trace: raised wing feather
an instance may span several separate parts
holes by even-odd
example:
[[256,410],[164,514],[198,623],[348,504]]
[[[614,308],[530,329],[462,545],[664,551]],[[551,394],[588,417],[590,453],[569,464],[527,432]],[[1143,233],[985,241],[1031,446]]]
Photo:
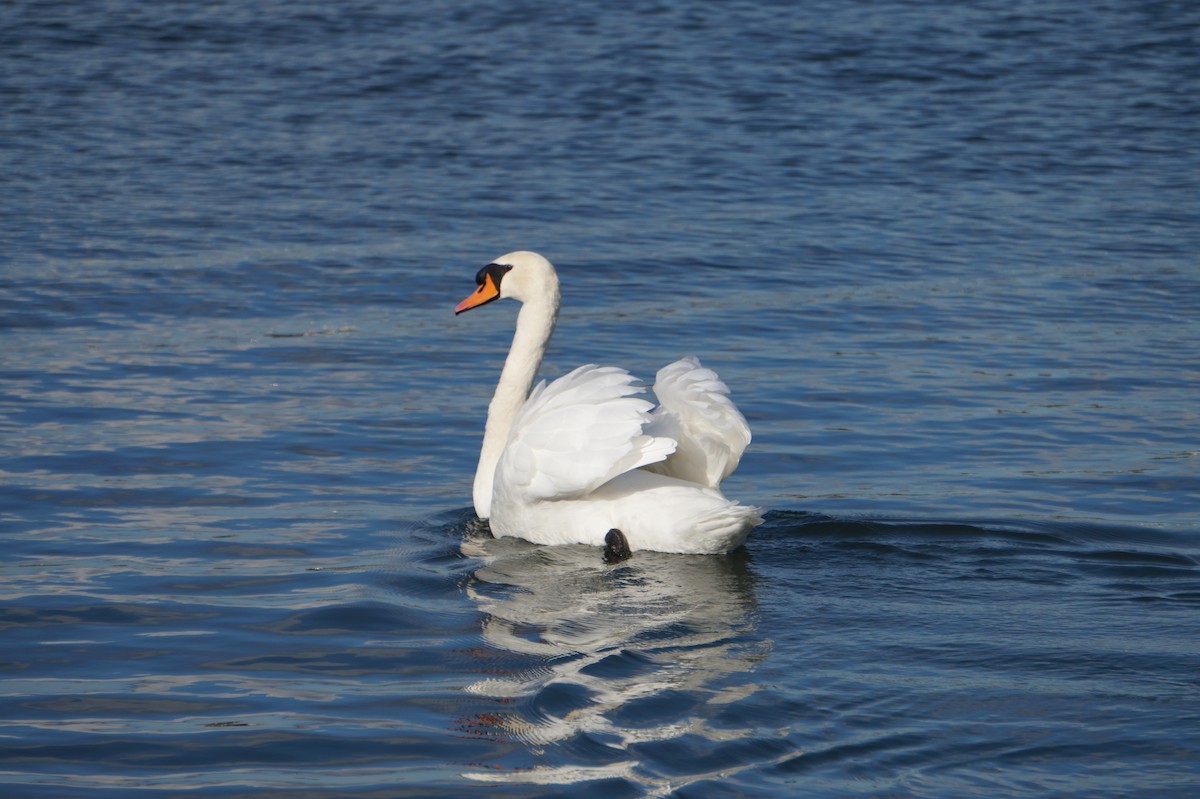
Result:
[[496,472],[496,493],[507,492],[527,502],[583,497],[621,473],[667,458],[677,444],[671,438],[645,434],[642,429],[649,421],[652,404],[635,396],[644,390],[632,384],[635,379],[623,369],[589,364],[578,368],[549,384],[541,383],[532,392],[515,419]]
[[736,468],[751,436],[748,424],[728,396],[729,390],[713,371],[702,366],[696,357],[686,357],[664,367],[657,374],[654,390],[660,404],[646,433],[675,438],[678,443],[676,451],[667,459],[647,467],[652,471],[715,488]]

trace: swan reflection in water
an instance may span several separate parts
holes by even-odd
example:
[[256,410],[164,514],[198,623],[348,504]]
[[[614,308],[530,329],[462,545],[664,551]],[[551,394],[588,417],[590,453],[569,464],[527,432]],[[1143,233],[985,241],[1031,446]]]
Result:
[[[491,708],[464,721],[472,734],[523,742],[529,761],[511,767],[489,764],[487,771],[473,771],[463,776],[479,781],[559,784],[618,777],[653,787],[666,782],[639,768],[638,745],[698,735],[701,749],[746,737],[749,731],[722,724],[719,717],[726,707],[758,691],[748,675],[770,650],[770,642],[756,634],[756,607],[748,555],[742,550],[719,557],[640,552],[618,567],[604,567],[594,546],[539,547],[514,538],[494,539],[483,533],[465,537],[462,553],[483,562],[464,588],[483,615],[482,636],[497,667],[467,687],[468,693],[493,700]],[[677,789],[682,782],[677,774],[670,783]],[[698,773],[683,783],[709,776]]]

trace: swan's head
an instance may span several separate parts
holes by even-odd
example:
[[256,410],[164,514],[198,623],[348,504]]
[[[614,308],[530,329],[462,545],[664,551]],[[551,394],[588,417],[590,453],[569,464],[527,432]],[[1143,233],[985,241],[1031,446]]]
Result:
[[558,293],[558,280],[552,264],[545,258],[537,253],[526,251],[515,251],[502,256],[480,269],[476,276],[477,289],[454,308],[456,314],[498,299],[510,298],[525,303],[540,301],[552,303],[557,307]]

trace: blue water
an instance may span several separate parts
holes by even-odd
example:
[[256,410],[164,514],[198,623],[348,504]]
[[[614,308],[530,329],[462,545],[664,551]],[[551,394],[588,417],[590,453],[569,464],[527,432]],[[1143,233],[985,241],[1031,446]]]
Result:
[[[1192,2],[831,2],[431,3],[17,3],[0,6],[0,698],[0,794],[6,797],[915,797],[1195,797],[1200,788],[1200,8]],[[644,554],[605,568],[597,550],[492,539],[468,508],[482,421],[516,313],[506,302],[454,318],[479,266],[516,247],[541,250],[559,266],[566,304],[543,370],[551,378],[585,362],[614,363],[648,378],[666,361],[693,353],[722,374],[756,435],[726,493],[768,511],[744,549],[722,558]]]

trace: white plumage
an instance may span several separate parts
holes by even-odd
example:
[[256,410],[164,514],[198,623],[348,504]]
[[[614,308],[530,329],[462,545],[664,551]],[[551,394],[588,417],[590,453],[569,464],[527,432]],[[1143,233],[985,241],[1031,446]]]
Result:
[[496,472],[504,492],[526,503],[583,498],[622,473],[665,459],[677,448],[676,439],[642,433],[650,419],[652,404],[633,395],[643,392],[628,373],[619,368],[584,365],[548,385],[543,381],[533,390],[515,418]]
[[653,389],[660,405],[655,409],[628,371],[610,366],[584,365],[550,383],[530,389],[556,322],[559,305],[558,277],[549,261],[533,252],[513,252],[497,259],[478,272],[478,289],[455,308],[458,313],[499,298],[515,298],[523,303],[512,345],[489,409],[474,490],[475,509],[497,536],[514,536],[543,544],[603,544],[609,529],[621,529],[630,548],[682,553],[721,553],[737,548],[760,519],[759,510],[724,498],[718,486],[736,467],[751,437],[747,422],[728,397],[728,388],[695,358],[684,358],[660,369]]

